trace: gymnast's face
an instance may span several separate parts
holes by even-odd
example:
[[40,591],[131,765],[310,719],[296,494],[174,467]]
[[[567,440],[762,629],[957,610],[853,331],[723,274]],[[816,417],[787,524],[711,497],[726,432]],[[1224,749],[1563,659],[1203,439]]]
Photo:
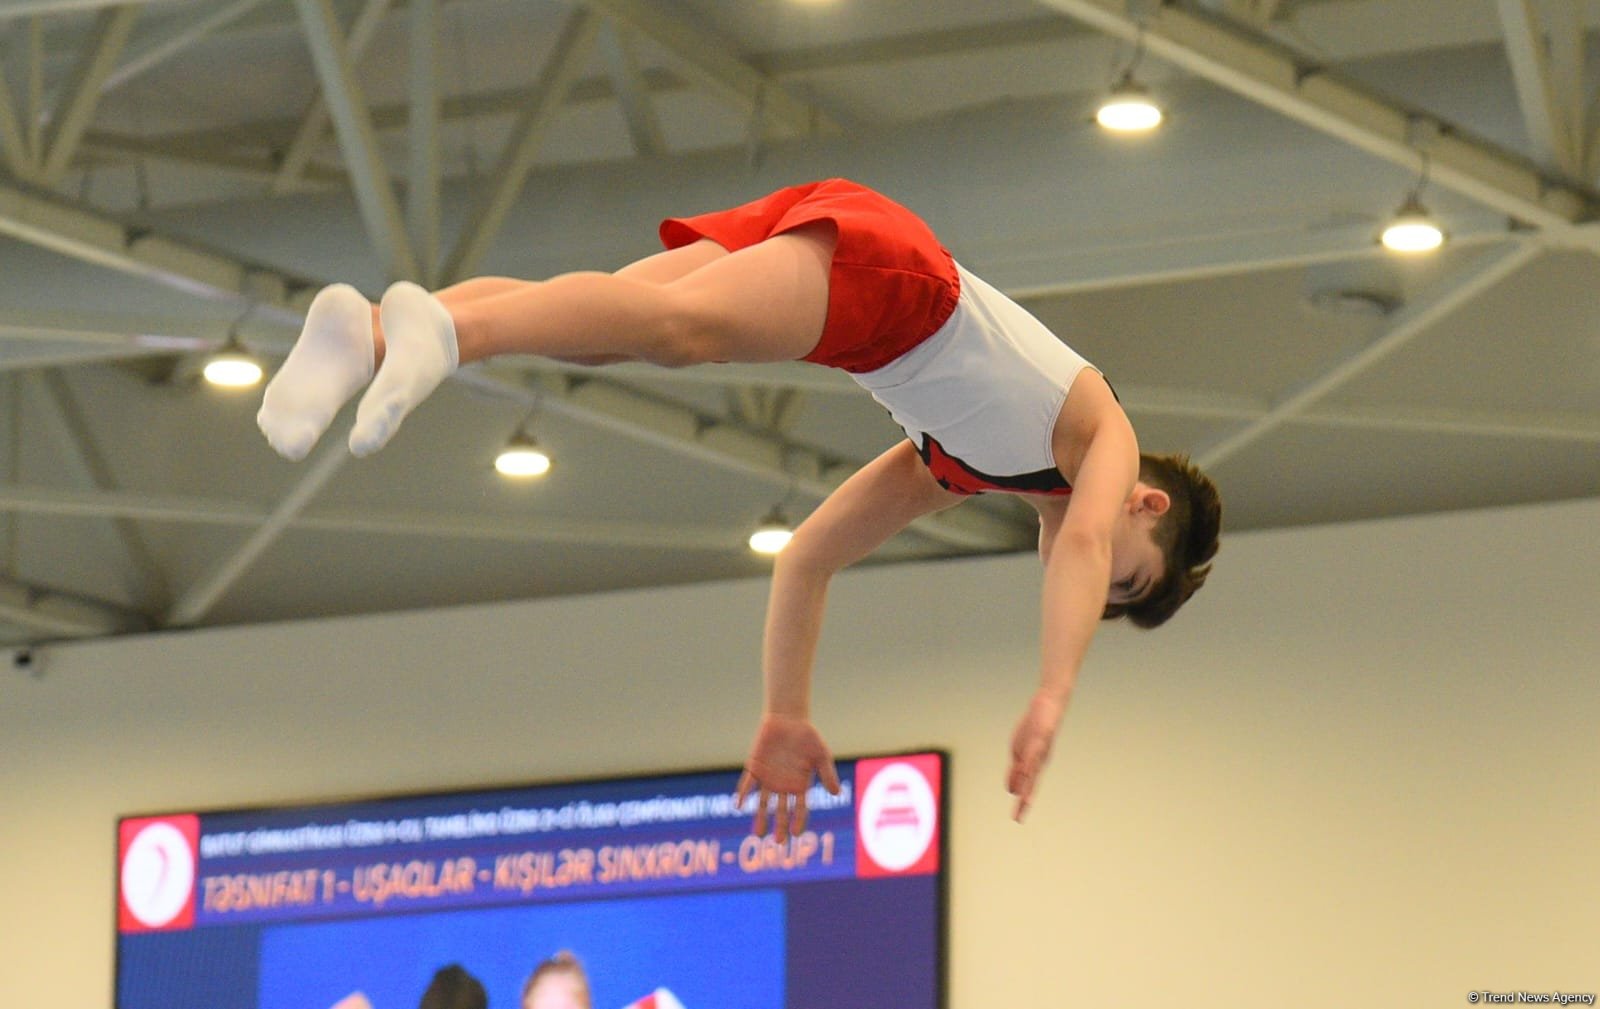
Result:
[[590,1009],[591,1003],[585,986],[571,974],[562,972],[551,972],[540,979],[533,989],[528,992],[524,1004],[524,1009]]
[[1146,598],[1165,573],[1165,558],[1154,538],[1155,526],[1171,504],[1166,492],[1139,483],[1118,519],[1112,535],[1112,570],[1107,605],[1123,606],[1139,602]]

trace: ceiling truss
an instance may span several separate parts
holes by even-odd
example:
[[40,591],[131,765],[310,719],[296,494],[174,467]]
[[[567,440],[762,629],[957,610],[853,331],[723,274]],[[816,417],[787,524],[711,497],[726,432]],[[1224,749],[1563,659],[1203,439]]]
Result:
[[[1305,423],[1507,428],[1533,436],[1600,440],[1592,420],[1362,415],[1317,409],[1328,394],[1554,246],[1600,252],[1592,192],[1600,136],[1582,80],[1582,15],[1575,0],[1557,9],[1561,24],[1546,25],[1532,0],[1496,0],[1524,116],[1542,164],[1522,160],[1364,91],[1258,33],[1285,13],[1279,0],[1215,0],[1207,13],[1179,5],[1100,0],[1041,0],[1041,6],[1121,39],[1141,38],[1152,55],[1399,166],[1429,170],[1432,180],[1518,222],[1528,232],[1394,317],[1370,346],[1272,404],[1170,404],[1166,408],[1233,416],[1241,425],[1201,455],[1202,464],[1220,464],[1280,424]],[[354,193],[372,246],[391,276],[438,281],[468,277],[481,262],[530,171],[542,132],[558,108],[577,99],[618,101],[637,154],[660,157],[666,148],[651,96],[674,82],[640,72],[631,40],[645,38],[676,56],[693,86],[706,87],[748,113],[755,135],[838,132],[838,120],[784,86],[775,67],[731,56],[733,47],[642,0],[590,0],[575,11],[533,95],[505,96],[524,110],[498,167],[490,194],[448,257],[439,249],[439,124],[454,111],[439,96],[432,36],[438,25],[436,0],[411,0],[413,81],[407,107],[397,113],[371,109],[360,89],[357,65],[390,2],[369,0],[347,31],[330,0],[293,0],[321,85],[321,96],[298,123],[279,165],[227,163],[200,145],[177,156],[231,171],[253,171],[281,193],[307,184],[347,184]],[[162,501],[117,490],[62,380],[47,373],[35,383],[54,434],[79,477],[76,492],[7,486],[0,490],[0,510],[94,516],[108,521],[130,591],[163,606],[156,620],[111,604],[53,594],[18,583],[0,583],[0,617],[61,637],[197,623],[289,526],[434,531],[447,535],[683,544],[686,549],[722,549],[720,532],[599,523],[525,525],[403,513],[342,515],[310,507],[348,457],[337,441],[316,454],[295,486],[268,510],[230,502]],[[37,26],[28,94],[17,95],[0,73],[0,162],[18,183],[0,186],[0,234],[192,293],[259,311],[264,322],[293,329],[313,284],[124,225],[45,190],[56,187],[80,157],[110,151],[138,158],[153,153],[88,128],[100,96],[250,12],[261,0],[214,2],[129,45],[142,4],[95,0],[25,0],[9,5],[2,18],[94,11],[98,24],[47,116],[40,109]],[[785,442],[782,422],[797,393],[733,392],[736,423],[710,423],[701,415],[648,398],[621,381],[485,367],[464,369],[460,379],[508,396],[539,397],[551,408],[627,435],[822,496],[859,462],[821,458]],[[248,527],[246,538],[175,598],[137,529],[141,517]],[[1027,537],[1009,517],[966,509],[919,522],[919,533],[967,549],[1014,549]],[[54,335],[94,345],[93,350],[15,359],[8,367],[37,369],[93,356],[168,352],[201,339],[179,336],[155,347],[130,337],[65,328]],[[381,156],[377,133],[398,119],[412,134],[405,209]],[[331,126],[343,156],[342,171],[319,171],[312,157]],[[578,74],[597,44],[608,68],[605,81],[586,83]],[[1151,272],[1084,283],[1149,282]],[[925,36],[915,45],[966,44]],[[1161,410],[1159,392],[1143,408]]]

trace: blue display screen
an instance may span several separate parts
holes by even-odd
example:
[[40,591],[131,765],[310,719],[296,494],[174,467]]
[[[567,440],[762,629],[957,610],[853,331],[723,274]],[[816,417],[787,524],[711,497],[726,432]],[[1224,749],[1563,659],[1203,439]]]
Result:
[[732,801],[738,770],[603,780],[275,808],[127,817],[118,823],[116,1006],[120,1009],[620,1009],[937,1009],[944,1004],[946,754],[926,752],[840,761],[841,794],[812,789],[806,830],[784,843],[750,834],[750,814]]

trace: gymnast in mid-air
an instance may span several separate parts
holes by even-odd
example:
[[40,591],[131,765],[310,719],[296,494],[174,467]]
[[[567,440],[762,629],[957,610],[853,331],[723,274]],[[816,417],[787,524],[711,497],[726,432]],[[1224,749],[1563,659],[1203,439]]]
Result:
[[377,308],[347,284],[327,287],[312,301],[300,339],[266,391],[257,421],[273,448],[293,461],[304,457],[346,401],[365,386],[348,443],[358,457],[380,450],[410,411],[459,365],[501,354],[533,354],[586,365],[642,360],[670,368],[708,362],[806,361],[845,370],[887,410],[908,435],[847,479],[802,523],[775,562],[763,646],[764,711],[738,786],[739,801],[756,794],[755,832],[785,838],[805,826],[805,794],[815,778],[832,792],[840,786],[829,750],[810,719],[811,676],[828,584],[833,573],[866,556],[917,518],[989,491],[1022,495],[1040,514],[1039,553],[1044,564],[1039,682],[1012,735],[1008,786],[1020,822],[1031,802],[1091,639],[1101,619],[1125,617],[1143,628],[1161,625],[1204,583],[1218,545],[1221,500],[1213,483],[1183,457],[1141,454],[1133,429],[1105,377],[1025,310],[956,263],[922,220],[885,196],[847,180],[833,179],[785,188],[745,205],[661,223],[663,251],[611,273],[577,272],[539,282],[493,277],[471,279],[432,294],[408,281],[391,285]]

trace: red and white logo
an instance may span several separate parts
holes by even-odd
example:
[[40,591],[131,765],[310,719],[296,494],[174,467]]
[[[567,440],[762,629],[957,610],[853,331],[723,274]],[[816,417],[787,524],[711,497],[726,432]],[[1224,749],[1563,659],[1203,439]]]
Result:
[[862,877],[928,874],[939,868],[940,757],[934,753],[914,756],[859,761],[856,768],[858,846],[857,851],[857,875]]
[[119,931],[138,932],[189,928],[194,921],[199,821],[195,816],[170,817],[123,821],[119,831]]

